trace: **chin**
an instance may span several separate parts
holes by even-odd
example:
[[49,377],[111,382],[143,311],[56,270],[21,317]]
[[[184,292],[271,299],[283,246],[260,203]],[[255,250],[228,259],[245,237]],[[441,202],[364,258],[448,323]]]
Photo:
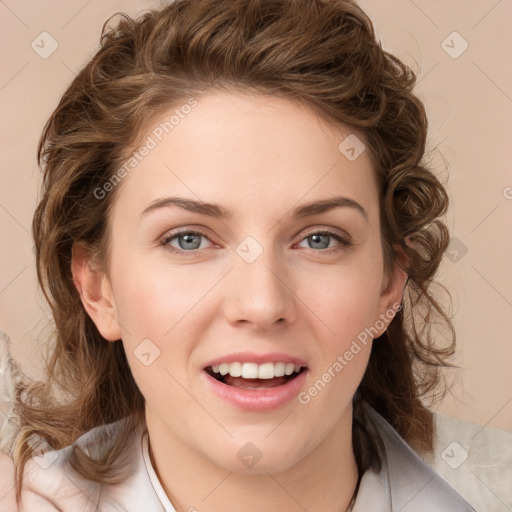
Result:
[[[278,439],[270,441],[263,435],[258,438],[253,438],[253,441],[235,442],[228,447],[224,445],[224,448],[215,453],[204,453],[214,464],[228,471],[241,474],[257,474],[276,473],[288,470],[300,461],[306,454],[304,451],[304,443],[296,442],[292,442],[288,437],[286,445]],[[216,445],[222,447],[221,443]]]

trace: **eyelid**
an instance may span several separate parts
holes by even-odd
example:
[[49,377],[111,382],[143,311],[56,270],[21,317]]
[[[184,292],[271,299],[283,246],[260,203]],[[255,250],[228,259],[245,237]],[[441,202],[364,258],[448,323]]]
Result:
[[[173,230],[168,231],[158,239],[162,245],[167,245],[170,240],[176,238],[182,234],[194,234],[200,236],[202,236],[207,239],[213,244],[217,243],[213,239],[214,237],[209,234],[209,230],[203,227],[199,227],[187,226],[188,227],[177,228]],[[195,251],[184,251],[183,252],[192,253]],[[199,249],[195,250],[198,251]]]
[[301,240],[311,235],[321,233],[325,233],[331,235],[335,235],[347,241],[351,241],[352,237],[345,231],[338,228],[329,227],[321,226],[315,226],[311,228],[308,228],[305,234],[301,235]]

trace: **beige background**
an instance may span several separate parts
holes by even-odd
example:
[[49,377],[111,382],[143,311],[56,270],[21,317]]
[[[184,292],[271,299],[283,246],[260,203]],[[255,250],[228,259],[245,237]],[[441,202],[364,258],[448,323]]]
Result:
[[[425,101],[431,125],[429,145],[432,161],[448,188],[452,201],[448,223],[455,241],[444,259],[439,277],[452,291],[454,319],[458,337],[457,363],[463,368],[447,376],[454,382],[453,395],[445,398],[438,410],[451,416],[512,431],[512,277],[510,267],[512,244],[512,204],[511,141],[512,83],[510,70],[512,5],[511,0],[385,0],[363,0],[359,3],[372,19],[384,47],[404,59],[419,74],[418,94]],[[11,337],[13,354],[30,376],[40,375],[39,346],[46,336],[47,318],[42,299],[36,287],[34,260],[30,233],[31,219],[37,198],[39,172],[35,164],[36,144],[45,122],[74,75],[97,50],[101,26],[109,15],[121,10],[131,14],[160,5],[156,0],[70,1],[0,0],[2,64],[0,74],[1,143],[0,198],[0,326]],[[59,47],[45,60],[31,46],[45,38],[45,49],[50,48],[50,38],[41,32],[48,32]],[[469,47],[459,55],[466,41]]]

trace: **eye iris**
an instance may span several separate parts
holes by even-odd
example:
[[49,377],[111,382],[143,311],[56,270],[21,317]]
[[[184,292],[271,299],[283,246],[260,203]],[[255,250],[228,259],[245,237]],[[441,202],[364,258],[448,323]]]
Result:
[[[309,237],[313,242],[313,248],[319,248],[323,249],[328,247],[329,245],[329,239],[330,235],[320,234],[314,234]],[[323,243],[318,240],[322,238],[323,237],[324,238],[324,242],[326,241],[326,243]],[[319,243],[320,247],[318,245]]]
[[[178,236],[179,244],[181,249],[197,249],[200,245],[200,237],[201,235],[190,233],[182,235]],[[195,238],[197,239],[195,245],[193,242],[194,237]],[[185,240],[184,244],[181,243],[181,240]],[[191,243],[192,243],[193,247],[187,245]]]

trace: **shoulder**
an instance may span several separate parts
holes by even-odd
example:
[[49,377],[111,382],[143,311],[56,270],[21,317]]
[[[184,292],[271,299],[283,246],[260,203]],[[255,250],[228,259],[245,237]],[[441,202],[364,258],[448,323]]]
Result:
[[33,456],[24,467],[23,485],[19,512],[31,512],[36,510],[42,512],[69,512],[73,511],[88,512],[96,511],[104,494],[101,483],[87,479],[74,470],[70,462],[70,454],[76,445],[90,455],[96,450],[100,451],[105,440],[115,434],[120,422],[116,422],[111,424],[97,427],[85,433],[71,445],[59,450],[49,450],[40,455]]
[[437,512],[447,510],[454,512],[474,512],[473,508],[401,438],[386,420],[371,407],[366,404],[368,414],[375,425],[385,447],[383,472],[379,475],[381,487],[387,488],[389,502],[393,510],[400,510],[404,512]]
[[39,455],[35,455],[26,463],[23,474],[23,486],[21,495],[20,512],[36,510],[43,512],[57,511],[79,510],[84,512],[93,511],[98,500],[99,491],[97,483],[83,478],[72,467],[69,460],[70,454],[75,445],[87,449],[88,445],[93,444],[99,433],[108,426],[102,426],[91,430],[82,435],[74,444],[58,450],[48,450]]
[[70,454],[74,446],[80,446],[92,459],[112,460],[109,450],[111,441],[119,440],[121,420],[114,423],[94,428],[82,436],[73,444],[60,450],[50,450],[39,456],[33,457],[27,464],[24,471],[24,481],[19,512],[100,512],[115,512],[133,510],[148,512],[163,512],[163,507],[149,475],[143,452],[144,441],[147,437],[145,428],[138,428],[132,437],[123,439],[123,450],[116,460],[116,474],[111,474],[101,482],[85,478],[72,468],[70,461]]
[[512,503],[512,487],[510,483],[512,479],[512,432],[495,427],[483,425],[436,413],[436,448],[433,455],[427,461],[451,486],[465,496],[477,510],[500,509],[504,503]]
[[[23,476],[23,485],[20,504],[16,504],[15,468],[13,460],[6,454],[0,452],[0,511],[5,512],[50,512],[78,510],[86,512],[95,508],[83,508],[83,501],[76,496],[77,488],[71,489],[71,480],[67,480],[65,476],[68,471],[64,469],[63,458],[63,450],[50,451],[42,456],[30,459],[25,466]],[[65,500],[67,508],[61,508],[61,498]]]

